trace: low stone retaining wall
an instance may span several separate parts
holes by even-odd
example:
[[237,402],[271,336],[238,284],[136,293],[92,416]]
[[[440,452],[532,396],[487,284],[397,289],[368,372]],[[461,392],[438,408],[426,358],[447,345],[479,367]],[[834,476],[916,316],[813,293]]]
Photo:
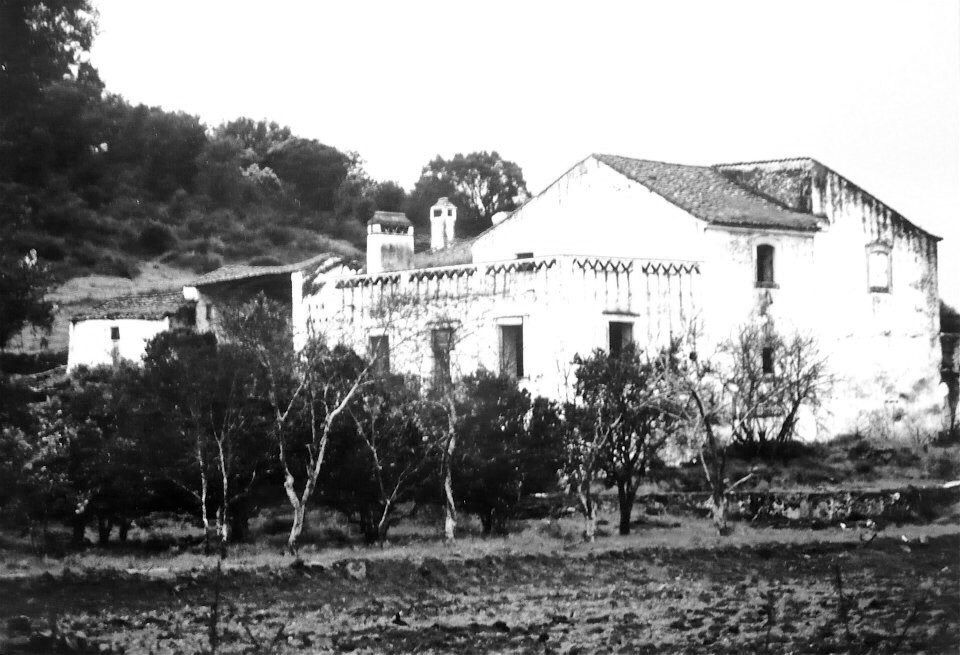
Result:
[[[925,523],[946,515],[960,502],[960,487],[910,487],[897,490],[837,491],[790,492],[786,491],[746,491],[729,494],[729,518],[777,527],[824,527],[861,521],[873,521],[879,523]],[[648,514],[693,514],[704,517],[709,515],[708,493],[675,493],[671,494],[652,494],[637,499],[637,507]]]
[[[927,523],[949,514],[960,505],[960,485],[951,487],[908,487],[897,489],[850,491],[742,491],[729,494],[729,519],[766,526],[819,528],[870,521],[880,524],[893,523]],[[710,513],[709,492],[676,492],[641,495],[637,498],[635,507],[636,517],[664,515],[709,517]],[[529,499],[523,503],[519,518],[539,518],[575,513],[571,497],[559,494]],[[598,502],[604,509],[616,510],[616,497],[603,496]]]

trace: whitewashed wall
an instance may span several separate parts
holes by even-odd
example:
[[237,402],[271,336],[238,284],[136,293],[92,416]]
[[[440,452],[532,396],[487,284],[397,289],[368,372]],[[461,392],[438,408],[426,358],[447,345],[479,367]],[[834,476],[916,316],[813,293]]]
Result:
[[698,261],[703,259],[703,222],[638,183],[623,176],[605,164],[591,157],[574,166],[570,171],[498,226],[478,237],[472,249],[474,263],[512,259],[520,252],[532,252],[536,257],[560,254]]
[[696,265],[604,258],[549,257],[530,260],[447,267],[376,276],[325,276],[314,293],[305,295],[295,314],[332,343],[346,343],[360,352],[367,352],[370,336],[386,334],[390,337],[392,370],[430,377],[433,367],[431,329],[451,325],[455,330],[455,345],[451,358],[453,375],[466,375],[478,369],[499,370],[500,325],[523,324],[524,387],[536,394],[565,399],[571,392],[573,356],[608,346],[609,321],[633,322],[635,339],[641,346],[655,350],[686,331],[685,323],[697,312],[694,299],[699,275]]
[[[441,324],[458,328],[452,367],[460,374],[499,367],[499,324],[524,324],[525,387],[557,399],[569,394],[573,355],[606,346],[609,321],[633,321],[635,341],[656,349],[697,321],[707,350],[763,311],[785,337],[796,331],[816,339],[835,380],[819,418],[804,421],[804,438],[822,438],[868,428],[880,415],[900,436],[915,428],[936,429],[943,418],[943,393],[938,387],[939,335],[935,239],[915,228],[835,173],[820,166],[797,196],[806,209],[825,218],[817,233],[788,230],[732,228],[706,224],[593,158],[585,159],[495,229],[480,236],[472,246],[473,264],[357,277],[345,269],[310,281],[295,273],[293,281],[295,337],[301,347],[309,324],[332,341],[342,341],[365,353],[370,335],[389,334],[394,370],[431,375],[430,329]],[[877,241],[889,243],[892,255],[892,285],[889,293],[871,292],[867,280],[867,246]],[[756,287],[756,252],[761,243],[775,247],[775,289]],[[384,298],[405,298],[405,304],[383,312]],[[533,260],[516,261],[518,253],[533,253]],[[672,267],[655,266],[652,260],[673,261]]]
[[[90,367],[113,364],[117,360],[142,361],[147,343],[158,334],[171,328],[169,317],[157,320],[143,319],[95,319],[81,320],[71,323],[69,330],[68,372],[72,371],[78,366],[84,365]],[[111,330],[114,326],[119,328],[119,340],[115,341],[111,339]]]

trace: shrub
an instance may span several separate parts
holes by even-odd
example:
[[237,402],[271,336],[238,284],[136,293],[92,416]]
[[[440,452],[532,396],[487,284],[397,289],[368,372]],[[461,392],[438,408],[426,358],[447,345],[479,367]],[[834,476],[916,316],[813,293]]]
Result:
[[282,265],[282,262],[278,259],[274,257],[270,256],[259,256],[255,257],[249,261],[249,265],[254,266],[277,266]]
[[67,364],[67,351],[49,352],[19,353],[5,352],[0,355],[0,369],[5,373],[26,375],[45,371]]
[[938,449],[931,453],[924,463],[925,474],[933,478],[943,480],[952,480],[960,478],[960,452],[955,449],[942,450]]
[[88,243],[84,242],[71,253],[74,260],[78,265],[91,268],[95,266],[100,259],[100,255],[96,249]]
[[105,256],[96,263],[93,269],[94,272],[102,275],[124,277],[124,278],[133,279],[139,275],[140,270],[137,264],[133,260],[115,256]]
[[187,231],[190,235],[200,237],[206,237],[213,233],[214,228],[199,211],[193,211],[188,214],[185,224]]
[[40,259],[51,262],[58,262],[66,259],[67,251],[63,239],[45,234],[19,233],[10,236],[5,243],[10,250],[25,253],[35,248]]
[[280,246],[288,245],[294,240],[295,236],[294,232],[289,228],[284,226],[274,225],[263,230],[263,233],[269,241],[275,245]]
[[524,494],[552,490],[556,485],[556,473],[559,468],[562,449],[560,418],[555,404],[538,399],[532,402],[528,393],[518,387],[514,380],[480,371],[461,380],[458,414],[459,420],[458,431],[459,441],[453,463],[455,496],[465,510],[479,516],[484,534],[506,533],[507,524]]
[[218,255],[193,252],[189,253],[172,253],[163,259],[164,262],[176,267],[189,269],[197,273],[205,273],[217,269],[223,265],[223,259]]
[[227,257],[239,259],[263,255],[272,249],[271,244],[262,239],[238,239],[229,241],[224,250],[224,253]]
[[177,244],[177,239],[171,228],[160,223],[152,222],[141,230],[139,241],[141,248],[149,254],[158,255],[173,249]]
[[114,216],[118,216],[125,220],[149,217],[150,213],[148,205],[137,198],[125,197],[119,197],[109,204],[108,213]]
[[354,245],[361,246],[365,243],[366,237],[366,231],[364,226],[356,220],[351,218],[343,220],[332,221],[327,224],[324,229],[330,237],[346,241]]

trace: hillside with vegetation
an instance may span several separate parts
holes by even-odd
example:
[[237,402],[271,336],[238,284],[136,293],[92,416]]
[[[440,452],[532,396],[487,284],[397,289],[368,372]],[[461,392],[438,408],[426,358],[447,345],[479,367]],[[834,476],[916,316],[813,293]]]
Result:
[[[488,151],[432,160],[423,168],[421,178],[410,193],[394,181],[373,180],[364,170],[361,154],[317,141],[269,120],[241,117],[216,126],[205,125],[196,115],[133,103],[107,89],[88,56],[96,31],[95,14],[86,0],[60,0],[40,5],[4,0],[0,58],[0,234],[3,257],[14,261],[34,250],[50,275],[61,328],[70,310],[99,297],[177,284],[227,263],[275,264],[295,261],[326,251],[359,257],[365,241],[365,224],[375,210],[404,211],[422,230],[428,224],[427,209],[439,196],[449,196],[462,207],[459,231],[468,237],[489,226],[493,213],[514,208],[528,196],[520,167]],[[48,340],[20,339],[13,347],[62,346],[64,335],[57,328]]]

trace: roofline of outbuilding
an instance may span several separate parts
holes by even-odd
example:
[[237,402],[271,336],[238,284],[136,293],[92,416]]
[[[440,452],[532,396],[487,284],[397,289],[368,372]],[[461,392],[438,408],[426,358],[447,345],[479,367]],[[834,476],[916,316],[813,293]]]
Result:
[[240,281],[267,277],[287,275],[306,269],[314,265],[328,262],[331,268],[339,264],[349,267],[357,265],[352,260],[334,253],[323,253],[311,258],[290,264],[270,266],[247,266],[233,274],[218,278],[204,280],[204,277],[210,276],[219,269],[210,272],[192,281],[185,286],[199,288]]

